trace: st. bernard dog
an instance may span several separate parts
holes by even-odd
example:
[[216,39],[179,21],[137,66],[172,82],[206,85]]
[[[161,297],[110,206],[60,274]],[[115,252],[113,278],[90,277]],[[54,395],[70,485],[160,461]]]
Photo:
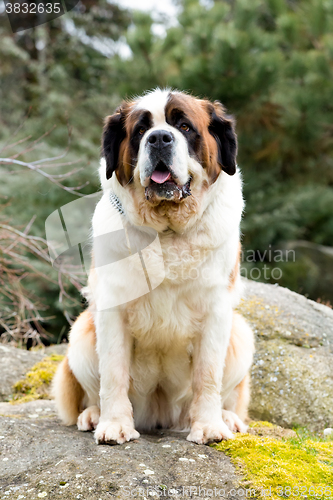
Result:
[[[233,120],[219,103],[195,98],[183,92],[157,89],[131,101],[124,102],[113,115],[106,118],[102,142],[102,159],[99,171],[103,195],[96,207],[92,222],[93,260],[88,282],[89,308],[78,317],[71,330],[68,353],[58,370],[54,382],[54,394],[58,411],[63,422],[68,425],[76,424],[81,431],[93,430],[97,443],[120,443],[139,438],[139,431],[158,427],[188,430],[187,439],[198,444],[233,438],[233,431],[245,432],[249,394],[249,374],[254,348],[252,331],[243,318],[233,310],[240,297],[241,286],[239,270],[240,240],[240,224],[243,208],[241,176],[236,165],[237,143]],[[132,228],[142,253],[133,251],[127,237]],[[111,259],[112,255],[123,256],[120,245],[128,248],[129,259]],[[148,273],[151,287],[140,289],[142,277]],[[124,240],[111,236],[122,230],[127,233]],[[148,240],[153,242],[148,253],[142,250]],[[109,251],[111,262],[102,256]],[[110,239],[100,238],[110,233]]]

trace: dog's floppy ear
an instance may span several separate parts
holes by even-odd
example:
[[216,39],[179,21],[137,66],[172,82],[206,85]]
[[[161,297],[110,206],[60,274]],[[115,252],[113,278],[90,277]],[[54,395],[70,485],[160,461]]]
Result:
[[106,178],[110,179],[113,173],[117,169],[119,162],[119,154],[121,142],[125,139],[126,135],[125,122],[125,112],[123,104],[116,111],[113,115],[106,117],[104,125],[102,140],[102,156],[104,156],[106,161]]
[[213,106],[211,108],[211,119],[209,127],[209,132],[216,140],[218,148],[218,161],[223,171],[230,175],[234,175],[236,171],[237,141],[237,137],[235,131],[235,122],[233,117],[226,115],[223,107],[219,101],[215,101]]

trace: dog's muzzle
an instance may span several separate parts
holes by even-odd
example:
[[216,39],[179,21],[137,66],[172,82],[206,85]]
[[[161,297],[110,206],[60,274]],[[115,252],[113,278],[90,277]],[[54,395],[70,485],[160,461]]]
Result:
[[163,200],[168,200],[178,202],[190,195],[190,178],[185,185],[179,185],[177,176],[173,169],[173,161],[175,142],[174,135],[170,132],[166,130],[155,130],[148,137],[146,146],[149,150],[149,155],[151,168],[145,173],[150,180],[149,184],[145,189],[145,195],[147,200],[153,204],[157,204]]
[[[149,136],[147,140],[147,145],[151,168],[151,171],[146,173],[155,183],[161,184],[166,181],[171,177],[172,173],[173,150],[174,146],[174,137],[171,132],[164,130],[154,130]],[[165,166],[164,171],[160,166],[161,162]]]

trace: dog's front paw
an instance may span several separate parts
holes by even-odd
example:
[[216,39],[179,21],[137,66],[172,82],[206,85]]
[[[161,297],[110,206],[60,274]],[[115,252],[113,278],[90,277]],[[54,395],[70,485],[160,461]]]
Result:
[[95,439],[97,444],[103,443],[116,444],[122,444],[128,441],[136,439],[140,437],[140,434],[135,430],[133,426],[129,425],[121,424],[117,422],[111,421],[105,421],[99,423],[95,431]]
[[248,426],[244,424],[242,420],[233,412],[232,411],[222,410],[222,416],[223,420],[231,431],[236,432],[246,433],[248,428]]
[[211,442],[232,439],[234,436],[225,423],[222,420],[215,423],[203,423],[197,422],[192,425],[190,433],[187,437],[187,440],[194,442],[198,444],[205,444]]

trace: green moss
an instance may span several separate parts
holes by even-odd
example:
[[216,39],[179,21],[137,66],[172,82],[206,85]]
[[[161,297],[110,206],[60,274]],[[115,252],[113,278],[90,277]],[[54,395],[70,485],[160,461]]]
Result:
[[[243,476],[243,487],[247,490],[255,490],[256,494],[250,494],[249,496],[260,498],[264,498],[268,496],[274,500],[289,497],[293,498],[305,496],[314,496],[318,499],[327,499],[332,497],[333,489],[333,441],[306,434],[300,434],[294,433],[293,437],[279,439],[275,437],[255,434],[239,434],[232,440],[212,445],[218,450],[230,456],[234,464],[238,466]],[[258,422],[251,425],[254,432],[259,426],[261,433],[264,433],[265,426],[271,428],[276,426],[265,422]]]
[[249,425],[250,428],[258,428],[265,427],[272,428],[276,427],[272,423],[264,421],[253,421],[255,422],[251,422]]
[[47,357],[32,367],[30,371],[26,374],[25,378],[15,383],[13,387],[14,393],[11,403],[21,403],[41,399],[50,399],[49,389],[50,391],[50,385],[59,363],[65,356],[60,355],[52,355]]

